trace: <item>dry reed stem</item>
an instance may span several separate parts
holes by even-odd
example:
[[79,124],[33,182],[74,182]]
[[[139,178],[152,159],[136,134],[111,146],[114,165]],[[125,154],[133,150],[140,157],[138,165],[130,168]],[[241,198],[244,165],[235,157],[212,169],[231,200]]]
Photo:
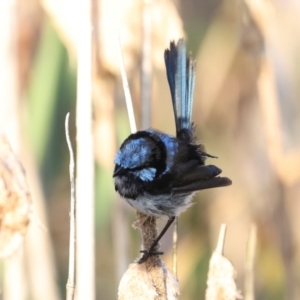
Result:
[[121,42],[121,38],[118,29],[118,55],[120,68],[122,79],[123,89],[124,91],[126,104],[128,115],[130,125],[131,133],[133,133],[137,131],[136,123],[134,113],[131,95],[127,78],[124,62],[122,51]]
[[69,171],[71,188],[70,211],[70,226],[69,249],[69,262],[68,279],[66,287],[67,291],[66,300],[73,300],[75,296],[75,286],[76,282],[75,273],[75,269],[76,259],[75,261],[76,253],[76,208],[75,210],[76,204],[75,177],[75,169],[74,154],[69,134],[69,112],[66,116],[65,124],[65,128],[66,138],[70,155],[70,160]]
[[77,285],[76,294],[78,300],[88,299],[91,300],[95,299],[95,251],[94,246],[95,242],[94,223],[94,160],[92,130],[92,32],[91,9],[91,2],[79,0],[73,5],[79,5],[80,9],[77,22],[78,45],[77,78],[77,94],[76,117],[77,143],[76,180],[76,191],[77,195],[76,208],[76,234],[77,232],[76,247],[77,252],[76,261],[76,287]]

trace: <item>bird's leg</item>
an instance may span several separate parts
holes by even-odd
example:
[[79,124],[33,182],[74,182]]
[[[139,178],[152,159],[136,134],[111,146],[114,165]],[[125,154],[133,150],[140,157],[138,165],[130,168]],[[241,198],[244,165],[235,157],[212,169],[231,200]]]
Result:
[[155,248],[160,240],[164,235],[168,229],[175,219],[175,216],[169,218],[165,226],[162,230],[160,234],[158,236],[154,241],[151,246],[148,250],[143,250],[139,252],[145,253],[144,254],[138,262],[140,264],[144,262],[152,255],[159,254],[164,254],[161,252],[154,251]]

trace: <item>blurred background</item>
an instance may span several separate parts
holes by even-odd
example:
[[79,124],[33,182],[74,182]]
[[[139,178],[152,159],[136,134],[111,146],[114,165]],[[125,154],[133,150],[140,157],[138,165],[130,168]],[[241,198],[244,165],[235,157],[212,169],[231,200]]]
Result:
[[[112,180],[113,160],[118,147],[130,132],[117,57],[116,24],[119,24],[124,60],[133,99],[138,128],[144,128],[148,116],[152,127],[173,134],[175,129],[170,95],[164,68],[163,52],[169,45],[170,39],[186,38],[188,48],[197,61],[196,87],[194,101],[193,119],[197,126],[197,139],[204,144],[208,153],[218,156],[218,160],[208,159],[207,163],[219,165],[225,176],[232,179],[233,186],[199,192],[194,199],[195,205],[179,218],[178,259],[178,274],[181,290],[181,299],[204,299],[209,258],[216,245],[220,224],[227,223],[227,232],[224,252],[237,269],[237,287],[244,292],[246,251],[251,224],[257,225],[257,239],[254,275],[255,281],[255,299],[300,299],[300,200],[300,54],[300,4],[293,0],[198,0],[128,0],[124,1],[92,0],[93,42],[93,128],[95,165],[96,299],[116,299],[119,280],[129,264],[139,255],[140,243],[139,232],[131,227],[136,217],[133,209],[115,194]],[[82,1],[59,0],[0,1],[0,131],[5,133],[25,168],[33,205],[33,218],[24,242],[24,249],[9,260],[7,272],[1,272],[5,299],[64,299],[67,279],[68,258],[70,193],[69,174],[69,155],[65,139],[64,124],[66,113],[70,111],[70,132],[74,146],[76,138],[75,118],[76,98],[77,31]],[[171,229],[162,242],[165,263],[171,268]],[[142,105],[140,99],[151,84],[146,93],[152,100],[150,107]],[[149,63],[145,79],[142,67],[145,53]],[[145,52],[145,39],[148,45]]]

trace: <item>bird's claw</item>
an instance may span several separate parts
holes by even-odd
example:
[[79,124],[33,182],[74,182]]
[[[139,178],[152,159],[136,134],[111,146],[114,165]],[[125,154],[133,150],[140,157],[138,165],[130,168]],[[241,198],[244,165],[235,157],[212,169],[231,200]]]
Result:
[[150,256],[157,255],[163,255],[164,253],[160,251],[153,251],[145,250],[141,250],[140,253],[144,253],[144,254],[138,261],[139,264],[144,263]]
[[147,250],[140,250],[140,253],[144,253],[145,254],[149,252],[149,256],[150,255],[163,255],[164,253],[160,251],[152,251],[150,252]]

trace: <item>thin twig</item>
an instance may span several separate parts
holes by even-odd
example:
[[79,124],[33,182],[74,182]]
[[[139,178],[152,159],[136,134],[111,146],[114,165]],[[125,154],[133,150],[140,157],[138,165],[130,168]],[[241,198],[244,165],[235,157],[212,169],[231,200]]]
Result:
[[121,44],[121,40],[119,30],[118,31],[118,53],[120,68],[122,79],[123,86],[128,114],[131,132],[132,133],[136,132],[137,130],[134,113],[130,91],[126,73],[122,51]]
[[76,260],[75,262],[76,250],[76,202],[75,179],[75,171],[74,154],[69,134],[69,113],[67,113],[65,121],[65,130],[66,138],[70,155],[70,161],[69,170],[71,190],[70,215],[70,227],[69,250],[69,264],[68,279],[66,287],[67,292],[66,299],[69,300],[73,300],[75,296],[75,266]]

